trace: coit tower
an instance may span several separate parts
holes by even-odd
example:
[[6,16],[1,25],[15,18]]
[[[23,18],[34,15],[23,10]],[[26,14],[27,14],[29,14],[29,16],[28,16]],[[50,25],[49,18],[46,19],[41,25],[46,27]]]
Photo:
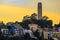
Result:
[[42,3],[40,1],[38,4],[38,20],[41,20],[42,18]]

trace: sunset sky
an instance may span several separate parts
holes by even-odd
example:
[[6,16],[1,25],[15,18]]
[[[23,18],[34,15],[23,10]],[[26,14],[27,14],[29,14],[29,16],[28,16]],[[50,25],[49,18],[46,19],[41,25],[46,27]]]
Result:
[[43,16],[48,16],[49,18],[49,19],[53,20],[53,23],[56,24],[60,22],[60,0],[0,0],[0,21],[3,21],[5,23],[9,22],[22,21],[23,17],[23,16],[27,15],[31,15],[33,13],[37,13],[37,6],[38,2],[42,2],[43,10],[42,8],[43,12]]

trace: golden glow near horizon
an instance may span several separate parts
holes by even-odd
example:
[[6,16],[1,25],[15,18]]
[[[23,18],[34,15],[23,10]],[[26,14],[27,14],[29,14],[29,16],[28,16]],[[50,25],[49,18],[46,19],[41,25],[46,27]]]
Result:
[[[23,16],[27,15],[31,15],[33,13],[37,13],[37,6],[38,2],[42,2],[43,10],[42,8],[43,16],[48,16],[49,18],[49,19],[53,20],[53,24],[58,24],[60,21],[60,0],[0,0],[0,21],[3,21],[5,23],[9,22],[22,21],[23,17]],[[12,7],[12,5],[13,5],[13,6]]]
[[[10,6],[4,5],[0,5],[0,21],[3,21],[5,23],[9,22],[22,21],[23,16],[28,15],[30,15],[35,12],[36,14],[37,12],[37,10],[29,9],[20,7]],[[59,20],[60,16],[58,14],[50,12],[44,11],[43,12],[43,16],[48,16],[49,18],[49,19],[53,20],[54,25],[55,23],[59,23]]]
[[21,21],[22,21],[23,17],[23,16],[28,15],[30,15],[36,11],[34,10],[25,8],[12,6],[2,5],[0,5],[0,21],[3,21],[5,23],[12,21],[10,22]]

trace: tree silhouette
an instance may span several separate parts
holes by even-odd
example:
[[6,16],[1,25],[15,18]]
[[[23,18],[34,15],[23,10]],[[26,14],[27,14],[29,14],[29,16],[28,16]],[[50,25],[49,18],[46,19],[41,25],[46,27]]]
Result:
[[29,17],[31,16],[27,15],[23,17],[23,21],[28,20],[31,18]]
[[34,14],[30,14],[32,15],[30,16],[27,15],[23,17],[22,25],[26,28],[28,28],[28,25],[30,22],[38,24],[40,26],[42,27],[40,28],[47,28],[45,27],[52,28],[53,21],[52,20],[48,20],[48,17],[47,16],[43,16],[41,20],[37,20],[37,14],[36,13],[32,13]]
[[30,16],[30,19],[34,20],[32,19],[37,20],[37,15],[38,14],[34,13]]
[[54,26],[55,28],[59,28],[60,26],[60,22],[59,24],[55,24]]
[[29,23],[34,22],[32,23],[37,23],[37,15],[38,14],[35,13],[31,14],[31,16],[27,15],[23,17],[23,19],[22,24],[23,28],[29,29],[28,26]]
[[42,19],[43,20],[47,20],[49,18],[47,16],[43,16]]
[[43,16],[41,20],[38,20],[39,27],[40,25],[42,29],[43,28],[47,28],[45,27],[52,28],[52,23],[53,25],[52,20],[48,20],[48,17],[47,16]]

